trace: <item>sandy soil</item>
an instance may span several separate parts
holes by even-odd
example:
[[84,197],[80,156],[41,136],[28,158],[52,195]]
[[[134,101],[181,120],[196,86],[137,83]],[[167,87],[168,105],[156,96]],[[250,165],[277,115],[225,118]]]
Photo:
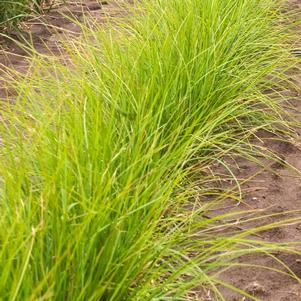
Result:
[[[289,211],[295,211],[284,215],[292,217],[301,216],[301,192],[301,179],[297,172],[301,170],[301,130],[296,129],[296,139],[290,143],[278,140],[275,136],[263,132],[257,133],[256,143],[261,146],[274,151],[283,161],[278,163],[259,157],[262,167],[255,163],[239,157],[224,158],[233,168],[233,172],[240,179],[253,178],[249,182],[243,185],[243,200],[239,206],[230,201],[226,210],[264,210],[265,214],[282,213]],[[43,16],[24,22],[22,27],[26,37],[32,41],[38,52],[45,53],[51,53],[55,55],[63,55],[59,42],[68,35],[75,36],[80,35],[80,27],[65,16],[72,16],[82,23],[88,12],[92,19],[103,22],[107,16],[120,16],[120,9],[116,2],[104,1],[102,5],[96,1],[90,0],[83,5],[75,2],[68,5],[59,7]],[[256,268],[239,268],[230,269],[221,276],[224,280],[248,292],[259,300],[270,301],[301,301],[301,282],[278,273]],[[26,53],[13,42],[6,38],[1,38],[0,42],[3,49],[0,53],[0,82],[1,80],[1,65],[11,67],[19,71],[25,71],[27,67]],[[301,224],[297,223],[291,225],[262,232],[258,234],[262,240],[280,242],[301,241]],[[274,258],[256,255],[241,257],[240,262],[283,269]],[[296,276],[301,278],[301,255],[287,255],[279,253],[274,256],[281,260],[294,272]],[[221,289],[227,301],[248,301],[245,297],[226,289]],[[0,87],[0,98],[13,96],[13,92]],[[295,101],[293,105],[296,113],[301,112],[301,102]],[[274,222],[285,216],[279,215],[265,220],[265,222]],[[215,301],[208,292],[207,296],[201,295],[204,301]],[[301,9],[301,0],[293,0],[292,6],[299,5]],[[12,37],[18,40],[23,40],[17,31]],[[226,209],[218,209],[211,214],[217,214]],[[301,113],[298,118],[301,122]],[[299,82],[301,88],[301,75]],[[221,168],[217,166],[217,170]]]

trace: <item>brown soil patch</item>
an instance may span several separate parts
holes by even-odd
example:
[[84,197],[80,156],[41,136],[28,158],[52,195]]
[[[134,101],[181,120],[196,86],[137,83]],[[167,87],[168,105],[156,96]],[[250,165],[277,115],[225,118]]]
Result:
[[[252,178],[249,182],[243,185],[243,201],[238,207],[233,204],[232,210],[241,210],[255,209],[264,210],[264,214],[279,214],[275,216],[271,216],[264,220],[264,224],[276,222],[282,219],[301,217],[301,129],[297,127],[295,137],[290,141],[284,141],[274,135],[264,132],[257,133],[257,145],[273,152],[279,158],[278,162],[262,158],[258,158],[262,167],[255,163],[241,158],[232,158],[231,166],[236,166],[233,170],[234,174],[240,179]],[[239,266],[231,268],[221,275],[223,280],[248,293],[258,300],[269,301],[301,301],[301,256],[297,254],[285,254],[278,251],[273,257],[261,255],[250,255],[242,257],[237,263],[241,264],[254,265],[254,267],[243,267]],[[261,240],[276,242],[301,242],[301,222],[293,222],[289,225],[271,229],[258,233]],[[245,301],[252,300],[226,288],[221,288],[226,301]],[[299,122],[301,121],[301,92],[291,104],[291,111]],[[295,278],[270,270],[260,268],[260,266],[276,269],[294,274]],[[292,7],[297,7],[301,10],[301,0],[290,1]],[[296,83],[301,89],[301,78],[299,74]],[[262,226],[262,221],[256,221],[251,226]]]
[[[261,163],[266,167],[263,168],[254,163],[241,158],[232,159],[232,166],[237,166],[233,171],[238,178],[245,179],[254,176],[250,181],[242,186],[244,192],[242,201],[239,205],[232,203],[232,209],[228,208],[227,211],[236,210],[264,210],[257,216],[264,215],[278,214],[242,225],[238,219],[238,225],[245,229],[251,226],[256,227],[266,224],[273,223],[284,219],[301,217],[301,178],[297,171],[301,172],[301,149],[285,142],[277,141],[276,137],[272,137],[266,133],[262,133],[261,138],[261,143],[269,149],[273,150],[277,154],[285,158],[282,163],[270,161],[266,159],[261,159]],[[287,273],[290,271],[296,275],[296,278],[301,278],[301,256],[297,254],[285,254],[280,252],[272,255],[275,257],[260,255],[252,255],[244,256],[238,260],[238,264],[256,265],[256,267],[243,267],[239,266],[231,268],[221,275],[223,280],[247,292],[260,300],[269,301],[294,301],[301,300],[301,284],[300,279],[294,279],[286,275],[260,268],[260,267],[267,267],[281,270]],[[266,241],[273,242],[301,242],[301,223],[298,221],[285,226],[277,227],[257,233],[255,238]],[[239,294],[223,287],[222,289],[225,299],[231,301],[243,301],[252,300],[243,297]],[[212,214],[222,213],[220,209]],[[301,104],[298,104],[298,109],[301,110]],[[290,165],[296,169],[291,168]],[[240,219],[243,220],[244,216]],[[279,259],[282,263],[278,262]]]
[[[101,23],[106,22],[111,18],[123,17],[126,13],[124,5],[129,0],[114,1],[116,0],[93,0],[79,1],[69,1],[68,4],[58,6],[43,15],[37,16],[20,24],[20,28],[11,33],[9,37],[0,35],[0,83],[7,66],[22,73],[27,71],[28,63],[28,52],[22,45],[29,43],[34,46],[34,49],[41,54],[49,54],[57,56],[62,56],[62,41],[79,36],[81,32],[81,26],[78,24],[85,24],[92,27],[94,23]],[[0,85],[0,99],[11,96],[12,91],[8,91]]]

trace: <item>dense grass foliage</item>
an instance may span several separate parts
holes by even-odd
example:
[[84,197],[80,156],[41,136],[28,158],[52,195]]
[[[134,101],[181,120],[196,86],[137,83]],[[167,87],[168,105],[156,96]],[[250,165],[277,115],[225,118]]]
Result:
[[[202,202],[202,195],[207,193],[205,183],[211,179],[201,170],[228,151],[245,149],[244,139],[258,128],[275,130],[280,124],[284,130],[287,124],[279,118],[279,103],[285,99],[281,91],[287,89],[285,72],[293,63],[289,50],[290,31],[286,27],[281,8],[274,0],[146,0],[139,3],[135,13],[125,23],[87,32],[86,38],[67,47],[69,54],[66,64],[52,58],[33,57],[32,68],[23,80],[18,81],[19,96],[13,105],[7,104],[2,112],[0,162],[1,187],[0,216],[0,300],[68,300],[72,301],[171,300],[193,300],[192,290],[204,285],[209,286],[217,299],[224,300],[217,288],[219,269],[227,268],[233,259],[245,253],[256,252],[268,252],[277,248],[290,248],[249,239],[247,235],[261,229],[233,232],[231,237],[214,233],[220,219],[226,221],[226,215],[210,219],[202,217],[209,205]],[[227,197],[221,193],[217,198]]]
[[22,19],[32,13],[41,11],[44,4],[48,4],[52,1],[42,0],[18,0],[14,1],[6,0],[0,0],[0,28],[1,30],[9,28],[16,25],[19,20]]

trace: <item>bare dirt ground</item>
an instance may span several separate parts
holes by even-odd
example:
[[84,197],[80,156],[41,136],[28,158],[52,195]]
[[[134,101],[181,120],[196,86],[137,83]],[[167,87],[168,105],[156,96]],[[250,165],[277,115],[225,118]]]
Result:
[[[262,167],[256,163],[238,157],[224,158],[231,165],[233,173],[241,180],[251,178],[247,183],[243,184],[243,199],[239,206],[230,201],[226,210],[263,210],[265,214],[273,214],[278,213],[278,215],[269,217],[265,222],[275,222],[284,217],[282,213],[290,211],[284,218],[301,216],[301,180],[298,170],[301,174],[301,130],[296,128],[296,137],[291,143],[279,140],[276,136],[262,132],[257,133],[256,144],[273,151],[283,160],[279,163],[259,157]],[[75,17],[79,22],[83,22],[88,12],[92,18],[98,22],[103,22],[107,16],[116,17],[122,15],[120,8],[114,1],[103,1],[103,5],[96,1],[89,0],[81,4],[77,2],[72,2],[66,6],[61,6],[44,15],[23,23],[22,29],[34,45],[37,51],[41,53],[51,53],[58,56],[63,55],[60,42],[67,35],[77,37],[80,33],[80,27],[67,16]],[[233,267],[223,273],[222,278],[233,285],[248,292],[259,300],[268,301],[301,301],[301,281],[281,274],[256,267]],[[301,256],[293,254],[287,254],[277,253],[272,257],[256,255],[248,255],[240,259],[239,263],[244,263],[285,270],[276,259],[280,259],[297,277],[301,278]],[[6,38],[1,38],[2,51],[0,53],[0,82],[1,80],[1,66],[8,66],[19,71],[26,71],[27,65],[26,53],[13,42]],[[262,240],[278,242],[301,241],[301,223],[292,223],[291,225],[262,232],[257,234]],[[228,289],[221,288],[226,301],[247,301],[248,299]],[[292,101],[293,111],[301,122],[301,94],[300,101]],[[0,99],[12,95],[0,85]],[[209,292],[205,297],[202,293],[202,301],[215,301]],[[292,0],[292,7],[301,6],[301,0]],[[15,40],[23,40],[17,32],[12,34]],[[218,209],[211,214],[216,214],[226,209]],[[301,75],[298,81],[301,88]],[[253,226],[260,225],[255,222]]]
[[[271,151],[279,157],[280,161],[276,162],[265,158],[259,158],[260,164],[238,157],[224,160],[232,166],[232,171],[239,180],[252,179],[246,183],[242,185],[243,193],[242,201],[239,206],[233,204],[232,210],[263,210],[262,215],[275,215],[264,219],[264,223],[273,223],[283,219],[301,217],[301,128],[296,128],[295,137],[290,141],[285,141],[275,135],[264,132],[258,132],[255,144],[263,149]],[[297,254],[286,254],[279,252],[271,256],[250,255],[242,257],[237,263],[245,263],[249,265],[258,265],[254,267],[232,267],[222,275],[222,279],[240,289],[245,291],[259,300],[268,301],[301,301],[301,256]],[[301,222],[293,222],[285,227],[278,227],[258,233],[259,239],[278,243],[285,242],[301,242]],[[296,76],[296,83],[300,88],[299,92],[290,103],[291,107],[290,112],[301,122],[301,74]],[[252,300],[228,289],[222,288],[226,301],[246,301]],[[273,268],[294,274],[296,279],[274,271],[259,268],[258,266]],[[301,0],[290,1],[290,7],[301,9]],[[261,226],[263,221],[255,221],[252,226]],[[206,301],[215,300],[209,296]]]
[[[257,133],[258,139],[257,144],[264,148],[271,150],[281,158],[283,162],[275,162],[268,159],[260,158],[261,163],[264,167],[240,157],[225,158],[226,162],[232,166],[232,171],[240,181],[250,178],[252,179],[242,185],[243,196],[241,204],[234,203],[222,204],[223,209],[218,209],[211,214],[214,215],[231,211],[243,210],[250,211],[237,218],[237,226],[247,230],[249,226],[256,227],[266,224],[275,223],[282,220],[301,216],[301,178],[299,172],[301,172],[301,150],[298,144],[301,142],[301,131],[297,130],[297,140],[291,143],[280,141],[274,135],[263,132]],[[258,265],[254,267],[232,267],[222,274],[222,279],[238,288],[247,292],[259,300],[270,301],[301,301],[301,283],[299,279],[294,279],[286,275],[260,268],[258,266],[272,268],[294,273],[297,278],[301,278],[301,256],[297,254],[287,254],[278,252],[273,254],[274,257],[254,254],[245,256],[238,260],[237,264]],[[285,226],[277,227],[256,233],[256,237],[250,237],[269,242],[301,242],[301,223],[292,221]],[[220,288],[227,301],[245,301],[250,300],[228,289]],[[248,217],[265,216],[269,217],[249,223],[243,223]],[[301,103],[295,102],[296,107],[301,113]],[[205,301],[214,301],[209,296]],[[285,264],[285,267],[277,261],[278,260]]]
[[[45,15],[39,15],[21,23],[19,30],[10,33],[8,37],[0,34],[0,83],[4,68],[1,67],[10,67],[15,70],[22,72],[26,72],[28,64],[28,53],[25,48],[18,45],[33,44],[36,51],[42,54],[49,54],[57,56],[63,56],[62,49],[62,41],[77,36],[81,33],[81,28],[79,24],[85,24],[89,21],[89,26],[93,26],[93,22],[101,23],[106,22],[111,18],[123,17],[125,14],[125,10],[122,4],[124,1],[89,0],[85,1],[68,1],[68,5],[60,5],[48,11],[45,9]],[[12,91],[8,91],[0,85],[0,99],[11,96]]]

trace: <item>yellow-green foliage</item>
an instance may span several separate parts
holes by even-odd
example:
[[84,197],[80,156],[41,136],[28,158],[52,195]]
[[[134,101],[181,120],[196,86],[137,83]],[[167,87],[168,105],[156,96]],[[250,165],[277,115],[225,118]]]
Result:
[[[136,2],[138,6],[125,23],[96,29],[87,33],[87,38],[67,47],[68,59],[63,63],[56,59],[37,57],[26,77],[14,84],[20,92],[13,104],[2,105],[0,129],[0,299],[4,301],[29,300],[74,301],[145,301],[190,300],[188,292],[201,285],[210,286],[216,300],[224,300],[218,290],[219,282],[217,270],[228,268],[234,258],[253,252],[267,253],[278,248],[289,250],[289,246],[278,246],[262,240],[256,241],[250,239],[249,234],[264,228],[233,232],[231,236],[213,231],[221,226],[218,220],[233,220],[233,217],[219,216],[214,219],[202,218],[209,205],[201,202],[211,179],[199,170],[231,150],[246,150],[243,138],[261,127],[276,131],[280,125],[283,132],[288,126],[279,117],[279,103],[284,100],[288,82],[286,72],[294,63],[290,56],[290,30],[281,6],[274,0],[145,0]],[[216,197],[222,199],[230,196],[215,191]]]

